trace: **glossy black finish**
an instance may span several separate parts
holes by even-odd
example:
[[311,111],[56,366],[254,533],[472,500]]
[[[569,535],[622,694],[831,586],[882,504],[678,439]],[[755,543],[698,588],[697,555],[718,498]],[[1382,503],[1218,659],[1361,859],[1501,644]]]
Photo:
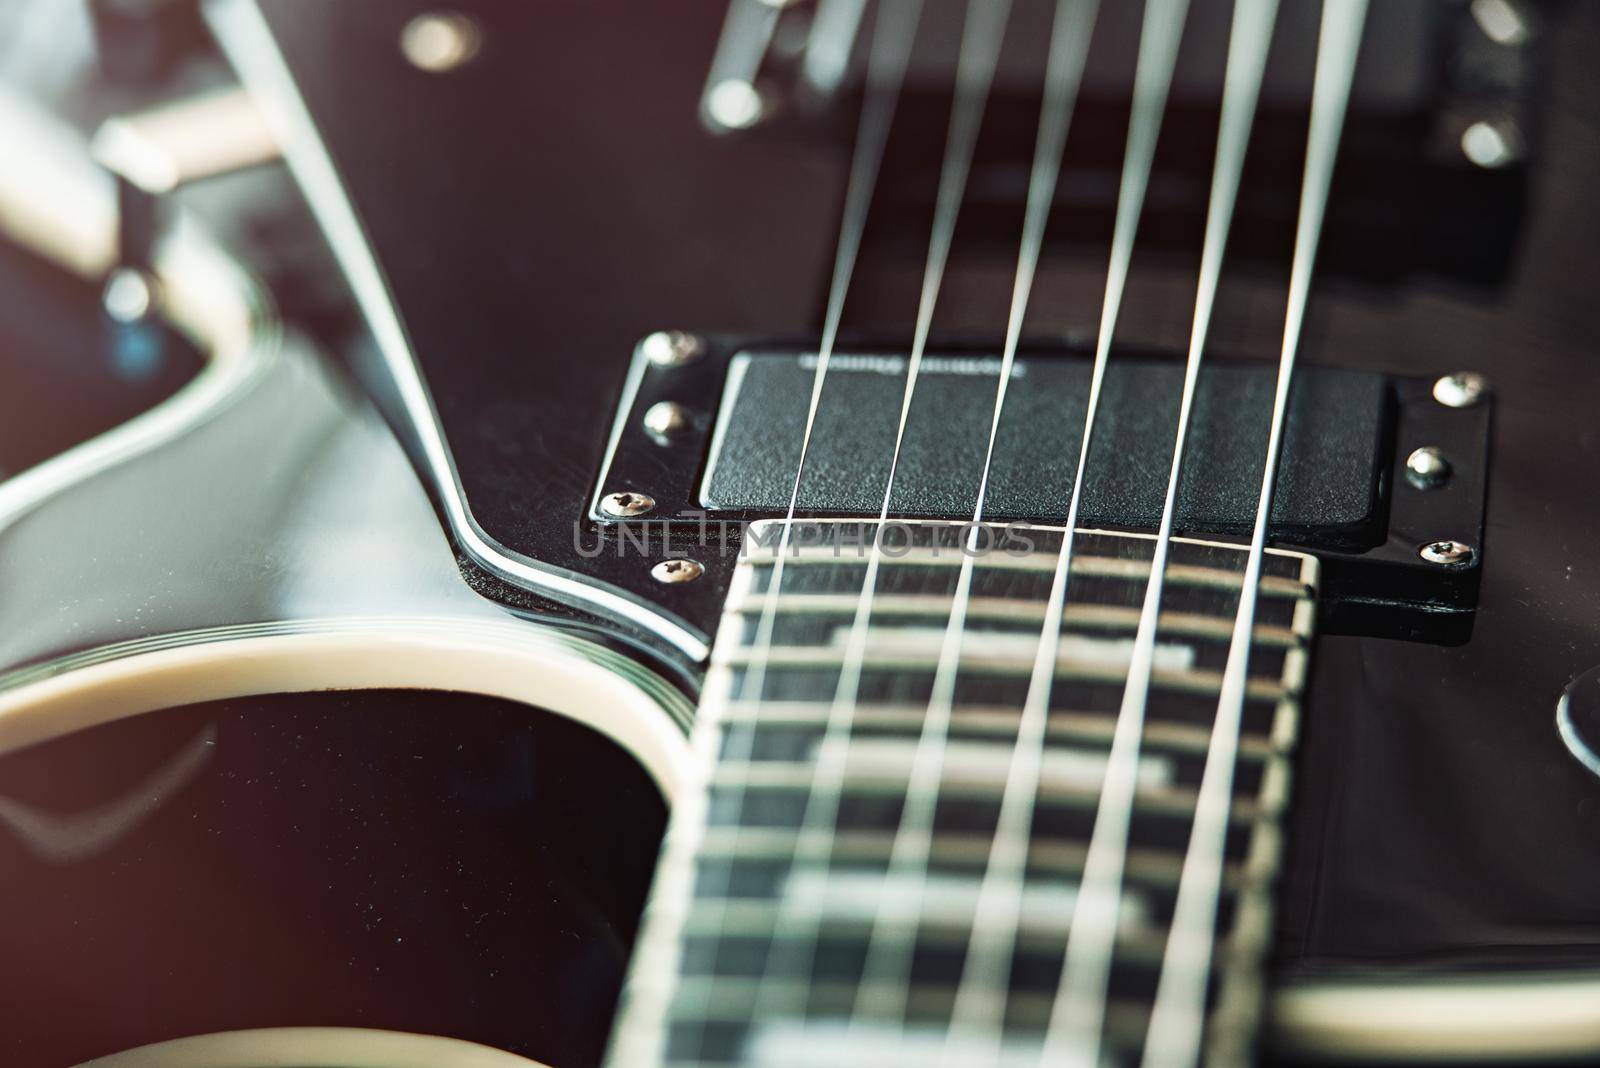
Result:
[[[489,2],[461,5],[486,26],[480,59],[443,78],[412,69],[395,46],[406,20],[435,6],[416,0],[367,0],[306,11],[299,4],[264,5],[326,132],[370,236],[379,241],[381,262],[423,367],[477,520],[491,536],[516,551],[553,564],[574,565],[572,518],[557,501],[586,502],[629,355],[640,336],[663,326],[712,323],[728,330],[808,335],[834,233],[819,221],[832,217],[842,185],[843,151],[818,152],[810,141],[750,143],[708,138],[696,119],[696,101],[721,20],[718,0],[666,7],[645,1],[620,8],[564,0],[555,7]],[[455,220],[425,236],[391,229],[393,213]],[[470,275],[468,291],[440,285],[439,270]],[[510,239],[490,253],[491,235]],[[515,108],[485,104],[515,99]]]
[[[357,1026],[446,1035],[494,1045],[556,1065],[594,1065],[600,1056],[665,817],[661,796],[633,759],[608,740],[571,720],[497,699],[413,691],[279,695],[195,705],[101,726],[0,759],[5,825],[0,831],[0,953],[8,963],[0,983],[0,1059],[14,1065],[63,1066],[149,1042],[218,1030],[297,1025]],[[139,813],[109,838],[83,829],[108,808]]]
[[[686,587],[660,588],[645,577],[649,559],[574,553],[572,519],[585,514],[626,363],[639,336],[665,326],[804,337],[816,333],[848,139],[710,138],[694,116],[722,5],[605,7],[466,4],[487,26],[484,55],[448,78],[408,70],[392,47],[400,23],[424,4],[338,5],[311,19],[291,0],[265,5],[368,227],[438,404],[469,504],[484,528],[518,551],[628,587],[691,619],[720,605],[725,571]],[[1600,499],[1593,357],[1600,326],[1599,230],[1600,98],[1600,10],[1581,4],[1548,25],[1551,85],[1524,206],[1510,184],[1490,215],[1466,213],[1445,193],[1408,202],[1424,233],[1463,235],[1515,225],[1512,259],[1454,247],[1463,275],[1504,280],[1492,287],[1415,274],[1322,278],[1312,303],[1301,356],[1309,361],[1431,378],[1466,368],[1488,374],[1497,396],[1479,610],[1469,642],[1451,649],[1388,639],[1324,636],[1318,644],[1301,742],[1277,951],[1280,975],[1398,975],[1502,967],[1600,966],[1600,783],[1570,756],[1555,731],[1554,702],[1571,679],[1600,659]],[[1155,214],[1142,234],[1117,336],[1124,345],[1181,351],[1189,327],[1199,243],[1176,238],[1184,221]],[[1014,257],[1015,214],[1003,205],[959,232],[936,328],[948,336],[992,340],[1002,328]],[[910,334],[927,218],[875,212],[845,319],[856,335]],[[1216,350],[1271,360],[1280,340],[1290,227],[1285,219],[1276,236],[1227,270],[1212,335]],[[1103,289],[1105,246],[1055,224],[1030,314],[1029,331],[1081,340],[1095,328]],[[1363,227],[1359,197],[1329,218],[1330,253],[1416,266],[1414,235]],[[1120,127],[1074,127],[1069,161],[1120,142]],[[1385,172],[1345,169],[1338,181],[1382,201]],[[1463,537],[1461,530],[1406,527],[1416,538]],[[897,127],[889,153],[918,150]]]
[[[712,0],[668,12],[648,3],[596,11],[574,4],[536,11],[490,2],[462,6],[483,27],[483,52],[447,77],[412,69],[394,46],[407,19],[429,10],[423,3],[349,4],[310,16],[296,4],[269,0],[261,5],[366,230],[434,400],[467,506],[482,532],[514,554],[606,582],[662,609],[708,640],[720,610],[729,562],[695,530],[656,540],[654,556],[691,556],[709,565],[707,580],[664,596],[642,561],[603,530],[581,529],[613,417],[627,361],[640,337],[665,326],[756,337],[805,337],[817,330],[854,119],[850,106],[809,116],[798,103],[750,136],[713,137],[700,123],[698,103],[725,6]],[[1540,80],[1543,41],[1494,57],[1458,4],[1385,4],[1373,18],[1323,255],[1324,269],[1389,284],[1425,268],[1478,279],[1503,276],[1524,200],[1521,166],[1490,172],[1468,166],[1455,146],[1463,113],[1521,116]],[[989,112],[934,334],[945,341],[994,350],[1002,330],[1035,120],[1048,5],[1022,3],[1012,24],[1000,90]],[[1202,3],[1183,50],[1120,339],[1130,351],[1182,352],[1216,119],[1206,80],[1220,78],[1225,10]],[[1119,7],[1100,22],[1028,325],[1030,335],[1082,343],[1095,321],[1123,139],[1137,19]],[[1270,353],[1298,187],[1305,114],[1293,105],[1310,81],[1314,4],[1286,4],[1269,70],[1268,103],[1255,134],[1230,261],[1253,289],[1234,308],[1265,334],[1237,343],[1228,332],[1229,292],[1213,335],[1218,352]],[[914,75],[891,141],[844,324],[846,343],[909,338],[947,112],[936,67]],[[1348,569],[1336,585],[1359,604],[1470,605],[1476,566],[1457,576],[1415,567],[1410,531],[1377,554],[1399,580],[1361,581],[1362,568]],[[1414,615],[1390,620],[1361,607],[1329,617],[1338,629],[1464,641],[1470,620]],[[951,11],[934,6],[920,37],[918,55],[951,51]],[[1462,541],[1477,542],[1481,523],[1469,508],[1443,522]],[[471,316],[439,280],[442,269],[470,277]],[[1389,360],[1377,369],[1428,374],[1454,367]],[[1339,364],[1347,355],[1308,348],[1307,359]],[[483,101],[524,101],[510,114]],[[1151,278],[1173,291],[1140,293]]]

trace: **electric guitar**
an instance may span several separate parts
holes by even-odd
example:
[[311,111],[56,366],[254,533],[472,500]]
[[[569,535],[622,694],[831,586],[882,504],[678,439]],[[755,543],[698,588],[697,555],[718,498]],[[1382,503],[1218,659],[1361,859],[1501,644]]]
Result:
[[1600,581],[1587,544],[1600,523],[1590,350],[1596,335],[1596,11],[1528,0],[728,0],[658,3],[215,0],[84,9],[98,74],[1,90],[0,362],[15,430],[0,438],[0,951],[0,1056],[21,1065],[951,1066],[1531,1062],[1600,1056]]

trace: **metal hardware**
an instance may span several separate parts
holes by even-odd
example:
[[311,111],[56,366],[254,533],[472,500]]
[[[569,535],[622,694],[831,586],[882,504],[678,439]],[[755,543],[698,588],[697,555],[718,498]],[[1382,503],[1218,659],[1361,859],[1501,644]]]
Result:
[[89,147],[94,160],[117,178],[118,231],[116,241],[118,262],[147,269],[151,264],[160,223],[159,199],[195,182],[271,162],[280,156],[277,144],[249,93],[237,88],[190,96],[144,111],[110,117],[100,125]]
[[800,75],[804,89],[822,99],[834,99],[847,79],[850,58],[855,49],[866,8],[865,0],[819,0],[802,58]]
[[652,366],[668,368],[682,366],[694,361],[704,354],[705,348],[704,342],[696,335],[674,330],[653,332],[640,343],[640,350]]
[[655,508],[656,502],[654,498],[646,494],[621,490],[607,495],[600,500],[600,509],[605,515],[617,518],[629,518],[647,514]]
[[[1314,552],[1325,565],[1318,629],[1328,634],[1372,634],[1417,641],[1457,643],[1470,636],[1482,569],[1488,438],[1494,398],[1485,386],[1475,404],[1457,409],[1435,398],[1435,388],[1454,400],[1462,384],[1447,392],[1430,377],[1387,376],[1375,394],[1387,408],[1374,432],[1394,446],[1372,447],[1377,467],[1369,472],[1381,499],[1365,526],[1318,529],[1313,522],[1290,519],[1272,535],[1276,545]],[[734,416],[739,405],[783,380],[764,377],[760,364],[786,356],[804,361],[816,342],[694,332],[704,352],[687,367],[655,366],[642,342],[634,348],[629,389],[618,398],[609,449],[591,485],[589,516],[603,527],[632,521],[605,508],[605,495],[625,487],[647,489],[656,502],[647,519],[671,537],[669,553],[696,555],[720,579],[720,552],[710,557],[694,546],[721,545],[742,522],[783,514],[786,496],[773,508],[717,502],[704,491],[719,481],[716,461],[747,438]],[[897,384],[877,381],[905,371],[892,341],[867,341],[835,354],[831,374],[858,378],[865,393],[884,387],[892,398]],[[936,349],[926,362],[951,397],[994,373],[993,348]],[[1087,353],[1070,347],[1030,347],[1017,358],[1037,392],[1067,373],[1060,361],[1085,363]],[[927,517],[971,516],[970,501],[949,499],[924,469],[901,488],[923,486],[916,498],[901,494],[896,509],[924,508]],[[1436,448],[1451,466],[1445,487],[1425,492],[1408,486],[1407,457],[1418,448]],[[821,496],[801,501],[810,516],[857,514],[878,508],[878,500],[857,509],[849,493],[869,480],[858,472]],[[646,413],[664,401],[684,405],[692,420],[665,448],[646,426]],[[999,486],[1016,500],[1008,519],[1048,514],[1017,494],[1037,491],[1042,475],[1020,467],[1015,478]],[[1446,567],[1419,555],[1421,545],[1447,534],[1473,548],[1469,560]],[[919,448],[938,448],[951,429],[942,425],[923,436]],[[779,432],[799,434],[798,427],[768,426],[768,445]],[[652,588],[647,565],[629,573]],[[1029,405],[1020,403],[1011,417],[1028,420]],[[851,432],[869,430],[872,418],[862,416]],[[756,458],[740,457],[745,469],[755,471]],[[694,590],[722,587],[702,582]],[[918,413],[924,420],[938,405]]]
[[1406,460],[1407,478],[1410,483],[1420,489],[1432,489],[1444,484],[1449,478],[1451,471],[1451,465],[1438,449],[1431,446],[1424,446],[1413,451]]
[[481,46],[481,33],[476,22],[462,13],[451,11],[439,11],[418,15],[407,22],[401,33],[400,46],[403,55],[416,68],[433,73],[446,73],[467,63],[477,54]]
[[1433,396],[1439,403],[1452,408],[1466,408],[1478,404],[1489,392],[1489,384],[1484,376],[1475,372],[1458,372],[1438,379],[1433,386]]
[[707,116],[719,126],[728,130],[743,130],[755,125],[767,112],[767,104],[760,90],[751,82],[742,78],[729,78],[716,83],[707,93],[705,103]]
[[647,432],[661,444],[668,444],[691,426],[691,420],[688,410],[682,405],[673,401],[663,401],[653,404],[643,415],[643,425]]
[[1520,4],[1511,0],[1473,0],[1470,10],[1473,19],[1484,36],[1496,44],[1509,47],[1516,47],[1527,43],[1532,35],[1527,15]]
[[271,162],[279,156],[278,145],[249,92],[235,88],[188,97],[152,109],[108,118],[95,133],[90,150],[96,161],[137,189],[152,196],[167,194],[192,182]]
[[1498,170],[1520,161],[1526,153],[1526,141],[1518,125],[1508,118],[1481,119],[1471,123],[1463,130],[1460,140],[1461,151],[1471,163],[1486,170]]
[[731,0],[699,105],[701,120],[712,132],[720,134],[749,129],[772,112],[772,100],[758,87],[769,65],[769,53],[780,23],[787,19],[787,4],[770,0]]
[[1419,555],[1427,562],[1445,566],[1457,566],[1469,563],[1474,559],[1474,550],[1469,546],[1461,542],[1452,540],[1439,540],[1424,544],[1419,550]]
[[120,267],[110,273],[102,294],[102,306],[111,319],[121,324],[132,324],[142,321],[151,314],[157,302],[157,283],[144,271],[130,267]]
[[659,562],[651,568],[651,576],[659,582],[666,584],[678,584],[691,582],[703,575],[704,567],[694,560],[679,558]]

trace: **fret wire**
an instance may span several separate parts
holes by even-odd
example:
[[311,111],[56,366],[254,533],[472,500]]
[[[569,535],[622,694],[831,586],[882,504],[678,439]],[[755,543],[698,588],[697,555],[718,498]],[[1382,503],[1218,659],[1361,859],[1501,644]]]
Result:
[[[809,702],[766,702],[759,707],[735,702],[726,709],[722,722],[730,727],[759,725],[767,728],[821,729],[827,710]],[[1109,742],[1115,722],[1114,712],[1094,712],[1051,709],[1046,739]],[[976,736],[1013,737],[1020,709],[1014,707],[957,705],[952,714],[952,729]],[[1211,732],[1202,727],[1156,720],[1145,723],[1145,745],[1176,752],[1205,753]],[[882,730],[905,727],[920,727],[923,705],[873,703],[858,707],[855,722],[859,728]],[[1276,742],[1265,734],[1241,737],[1241,756],[1263,760],[1275,752]]]
[[[744,792],[806,793],[811,783],[809,769],[786,764],[774,765],[757,762],[743,764],[743,772],[722,771],[711,780],[712,787],[728,786]],[[1197,804],[1199,791],[1168,787],[1135,792],[1134,799],[1126,806],[1129,812],[1185,816],[1192,816]],[[1061,786],[1039,782],[1033,796],[1035,807],[1046,801],[1064,808],[1095,809],[1099,791],[1073,786]],[[844,796],[899,798],[898,775],[848,781],[840,792]],[[1000,800],[1003,790],[946,778],[940,785],[946,797],[978,801]],[[1257,818],[1263,811],[1251,802],[1236,802],[1225,813],[1228,818],[1243,822]]]
[[[691,980],[681,993],[676,987],[679,934],[688,927],[713,931],[722,901],[715,888],[720,883],[737,890],[731,923],[745,941],[730,943],[728,967],[750,966],[749,904],[772,897],[778,878],[801,847],[795,822],[805,780],[795,779],[795,789],[774,794],[764,788],[751,795],[763,800],[739,826],[730,826],[726,787],[709,826],[704,816],[706,795],[697,787],[677,805],[657,888],[653,891],[626,995],[612,1064],[654,1063],[662,1024],[670,1020],[674,1054],[688,1054],[705,986]],[[1275,818],[1242,820],[1229,841],[1229,893],[1239,904],[1239,927],[1229,934],[1230,945],[1259,942],[1262,890],[1277,862]],[[1030,848],[1030,872],[1047,881],[1071,878],[1092,827],[1092,797],[1071,806],[1052,805]],[[1190,825],[1188,812],[1146,816],[1148,833],[1130,852],[1130,885],[1173,894],[1181,867],[1181,837]],[[1259,786],[1240,785],[1240,800],[1258,799],[1273,814],[1284,796],[1281,747],[1292,734],[1296,696],[1303,684],[1305,653],[1298,649],[1284,664],[1280,680],[1285,694],[1272,719],[1258,726],[1272,741]],[[749,725],[758,709],[736,699],[736,670],[727,657],[745,638],[745,629],[728,625],[739,617],[730,613],[720,634],[701,712],[701,726]],[[864,798],[850,803],[868,822],[851,818],[837,836],[828,833],[846,873],[882,865],[897,828],[879,802]],[[956,821],[942,826],[933,842],[931,872],[947,875],[972,871],[986,856],[992,816],[970,820],[971,805],[949,808]],[[854,990],[842,1002],[837,988],[829,998],[808,1000],[805,1023],[791,1018],[754,1032],[758,1057],[774,1041],[840,1030]],[[1272,550],[1275,564],[1299,563],[1298,578],[1307,590],[1294,614],[1296,633],[1309,633],[1316,568],[1308,558]],[[836,967],[838,955],[863,952],[863,942],[844,939],[838,924],[830,922],[826,958]],[[712,946],[698,933],[681,963],[695,976]],[[746,559],[734,574],[731,597],[742,598],[759,563]],[[696,768],[710,769],[716,757],[704,744],[718,732],[706,731],[695,734]],[[888,1050],[890,1029],[869,1019],[860,1025],[874,1030],[858,1037]],[[936,912],[940,931],[949,931],[951,902],[941,891]],[[1120,1048],[1130,1045],[1140,1034],[1107,1025]],[[939,974],[952,973],[946,993],[953,996],[954,977],[948,953]],[[773,708],[779,721],[789,719],[796,705]],[[918,1047],[935,1033],[919,1022]],[[786,1000],[800,992],[792,982],[778,992]],[[881,984],[862,993],[869,1000],[885,995]],[[1020,1018],[1008,1021],[1027,1031],[1033,1026]],[[1019,988],[1011,1003],[1034,996]],[[725,759],[721,770],[737,772],[739,766]],[[1146,539],[1124,535],[1130,548]],[[812,701],[819,714],[827,699]],[[968,768],[965,756],[953,767]],[[997,805],[978,803],[992,813]],[[921,982],[931,978],[918,967]],[[1242,556],[1242,546],[1228,550]]]
[[[968,620],[1035,623],[1044,621],[1047,605],[1044,601],[997,597],[971,597],[968,604]],[[875,594],[872,599],[872,616],[894,619],[946,618],[948,599],[935,594]],[[1077,604],[1067,605],[1064,622],[1089,631],[1137,631],[1140,610],[1125,606]],[[1190,612],[1162,611],[1156,633],[1182,637],[1229,640],[1232,632],[1232,620]],[[777,615],[851,616],[859,600],[855,595],[791,593],[785,594],[776,607]],[[1297,639],[1289,627],[1257,623],[1254,639],[1258,645],[1291,647]],[[759,598],[729,604],[726,610],[743,613],[760,612],[762,605]]]
[[[849,173],[824,322],[794,478],[765,599],[770,607],[781,590],[784,564],[791,543],[799,494],[820,401],[883,157],[922,10],[922,0],[883,0],[876,12],[868,61],[866,86]],[[758,622],[756,645],[770,652],[774,613],[764,609]],[[765,662],[756,659],[745,688],[759,698],[764,687]]]
[[[821,734],[820,727],[787,727],[779,725],[727,723],[728,730],[754,731],[754,753],[747,759],[726,758],[720,766],[719,781],[735,779],[746,769],[777,767],[811,770],[814,744]],[[851,740],[840,788],[855,790],[863,780],[877,780],[906,759],[913,736],[904,732],[874,732],[866,727]],[[966,733],[952,739],[953,752],[967,763],[947,769],[946,780],[997,781],[1009,759],[1013,732],[997,730],[977,735]],[[1106,735],[1052,735],[1045,746],[1044,758],[1051,763],[1044,778],[1070,782],[1088,779],[1088,768],[1098,768],[1106,754]],[[1199,786],[1206,748],[1161,746],[1158,739],[1150,745],[1141,766],[1167,786]],[[1251,782],[1264,759],[1277,754],[1258,750],[1242,777]],[[1048,789],[1050,783],[1042,781],[1040,789]]]
[[[868,941],[862,989],[873,982],[887,991],[868,1006],[858,997],[849,1017],[853,1025],[865,1007],[875,1015],[897,1020],[902,1016],[911,958],[884,939],[883,930],[921,912],[921,890],[918,877],[924,867],[938,787],[942,740],[953,699],[966,600],[972,585],[973,553],[963,553],[950,619],[940,651],[939,664],[891,852],[890,871],[910,873],[913,885],[911,902],[896,901],[892,916],[888,893],[882,894]],[[969,540],[976,547],[1001,415],[1060,170],[1061,159],[1082,76],[1090,33],[1099,9],[1098,0],[1057,0],[1046,72],[1046,83],[1027,195],[1022,237],[987,447]]]
[[[893,831],[849,830],[815,832],[783,828],[745,828],[736,834],[722,828],[713,828],[701,838],[702,855],[728,861],[785,862],[804,845],[805,835],[816,835],[831,843],[834,856],[850,861],[875,863],[887,859]],[[1081,874],[1087,844],[1064,838],[1036,837],[1030,841],[1028,866],[1052,877]],[[1128,855],[1128,874],[1145,885],[1176,889],[1181,878],[1182,852],[1150,846],[1131,849]],[[953,866],[980,867],[987,860],[990,838],[975,831],[945,831],[935,838],[932,858]],[[1230,889],[1256,884],[1256,875],[1242,863],[1230,862],[1225,868],[1223,883]]]
[[[754,994],[751,984],[741,976],[684,976],[679,982],[680,986],[696,995],[693,1000],[703,1007],[703,1019],[719,1019],[741,1023],[747,1023]],[[908,992],[908,1004],[912,1012],[919,1015],[935,1015],[940,1001],[949,999],[948,989],[939,984],[913,983]],[[1131,1037],[1136,1037],[1142,1030],[1146,1010],[1138,1003],[1112,1001],[1107,1023]],[[789,985],[808,988],[795,994],[813,992],[821,995],[820,1000],[841,1008],[849,1004],[856,984],[830,980],[809,984],[789,979]],[[1047,993],[1027,991],[1017,994],[1024,1016],[1036,1019],[1042,1024],[1052,1001]],[[1051,1068],[1055,1065],[1035,1060],[1031,1063]],[[896,1066],[907,1062],[889,1061]]]
[[[783,929],[781,918],[771,903],[744,899],[731,899],[718,905],[725,912],[720,922],[703,924],[693,916],[685,919],[685,938],[712,944],[733,942],[750,943],[770,939],[784,945],[798,938],[858,944],[867,921],[859,916],[836,921],[819,935],[796,935]],[[971,906],[937,910],[924,915],[922,924],[914,931],[904,929],[894,932],[908,950],[927,949],[961,951],[969,934],[960,914],[969,912]],[[1069,925],[1058,902],[1046,900],[1032,910],[1019,929],[1018,936],[1030,956],[1059,953],[1059,943]],[[1165,934],[1153,921],[1136,924],[1128,924],[1116,934],[1120,959],[1153,969],[1161,960]],[[1062,893],[1061,883],[1034,883],[1030,891],[1041,899]],[[768,1018],[759,1006],[764,998],[758,987],[751,1016],[755,1023]],[[690,972],[686,976],[730,973],[713,969]],[[793,979],[773,984],[792,989]],[[748,979],[742,968],[731,974]]]
[[[958,63],[956,96],[952,106],[912,344],[890,465],[834,694],[813,768],[813,784],[801,822],[807,826],[829,827],[834,823],[841,792],[844,744],[851,733],[869,631],[868,625],[882,556],[881,539],[888,520],[904,436],[985,108],[994,76],[1010,8],[1010,0],[969,0],[965,13]],[[769,979],[775,972],[807,973],[814,945],[798,936],[784,968],[775,967],[778,950],[773,948],[761,978],[757,1017],[772,1015]],[[818,843],[794,858],[796,868],[827,856],[827,846],[819,837]],[[813,919],[791,909],[785,917],[785,926],[798,927]]]
[[1307,149],[1273,415],[1244,583],[1191,837],[1146,1042],[1145,1064],[1149,1067],[1194,1064],[1203,1031],[1220,860],[1242,711],[1255,609],[1253,582],[1259,579],[1289,393],[1339,143],[1365,23],[1367,0],[1325,0],[1320,31]]
[[[1147,561],[1093,557],[1075,553],[1072,562],[1075,575],[1145,581],[1151,568]],[[1242,589],[1242,574],[1209,567],[1172,564],[1166,570],[1167,585],[1183,584],[1228,589]],[[1017,571],[1053,574],[1056,568],[1053,558],[1034,554],[1023,556],[998,556],[992,554],[972,559],[975,570]],[[952,550],[936,552],[924,547],[914,547],[885,561],[897,567],[936,567],[950,564]],[[788,557],[788,568],[826,566],[854,566],[830,552],[792,548]],[[1257,592],[1292,599],[1302,596],[1306,591],[1304,584],[1288,576],[1262,576]]]
[[[1145,9],[1136,64],[1133,109],[1123,164],[1106,287],[1078,459],[1066,521],[1052,582],[1045,628],[1040,637],[990,857],[974,917],[973,935],[952,1011],[952,1031],[965,1026],[973,1035],[971,1042],[946,1048],[945,1062],[957,1049],[968,1058],[993,1054],[1001,1045],[1029,836],[1042,769],[1046,725],[1070,575],[1073,541],[1092,442],[1095,419],[1159,132],[1187,12],[1188,0],[1152,0]],[[1095,895],[1103,893],[1104,844],[1098,845],[1105,813],[1097,815],[1069,932],[1061,987],[1068,988],[1074,944],[1083,947],[1084,909],[1098,906]],[[1126,768],[1130,795],[1136,770],[1118,756],[1127,746],[1128,730],[1119,720],[1104,774],[1102,794]],[[1104,977],[1093,996],[1092,1026],[1097,1047],[1103,1005]],[[1112,901],[1105,928],[1094,932],[1096,939],[1113,940],[1119,898]],[[1110,892],[1119,894],[1121,864],[1119,857]],[[1126,828],[1117,838],[1125,849]]]
[[[765,650],[757,649],[732,651],[727,662],[735,666],[746,663],[760,668],[764,677],[771,667],[808,669],[833,667],[843,662],[833,647],[788,646]],[[1222,693],[1225,676],[1222,672],[1193,669],[1184,671],[1158,671],[1153,674],[1152,684],[1177,692],[1209,695]],[[1097,683],[1117,683],[1126,679],[1126,669],[1112,665],[1085,665],[1059,660],[1053,655],[1044,668],[1050,677]],[[1033,677],[1032,665],[1034,661],[967,654],[961,663],[970,672],[1008,677]],[[937,686],[939,653],[872,653],[863,659],[864,666],[902,670],[933,669]],[[1243,694],[1253,700],[1278,700],[1284,695],[1281,684],[1269,679],[1253,678],[1247,681]],[[942,714],[946,721],[956,705],[953,695],[945,703],[951,707]]]

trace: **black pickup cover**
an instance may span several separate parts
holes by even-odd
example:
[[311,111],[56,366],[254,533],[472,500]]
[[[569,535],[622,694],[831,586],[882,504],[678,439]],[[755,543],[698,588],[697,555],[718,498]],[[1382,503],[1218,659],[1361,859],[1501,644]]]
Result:
[[[1382,479],[1390,440],[1388,379],[1369,372],[1307,367],[1295,378],[1273,515],[1274,534],[1304,544],[1363,549],[1382,540]],[[700,498],[707,511],[784,512],[791,492],[816,359],[813,354],[767,350],[742,353],[732,361]],[[1183,377],[1181,362],[1118,355],[1108,366],[1082,501],[1081,525],[1154,528],[1164,503]],[[1065,514],[1080,450],[1091,366],[1088,358],[1036,356],[1017,360],[1005,401],[984,512],[995,519],[1059,520]],[[921,517],[965,517],[973,513],[993,409],[999,362],[993,355],[938,355],[924,360],[906,430],[890,514]],[[800,509],[811,514],[876,514],[888,476],[908,364],[903,356],[838,354],[831,363],[802,480]],[[1200,378],[1180,489],[1177,526],[1194,532],[1241,533],[1253,525],[1273,398],[1275,366],[1210,363]]]
[[[1268,538],[1276,546],[1309,550],[1323,561],[1318,630],[1455,643],[1469,635],[1483,560],[1484,512],[1492,400],[1454,407],[1435,398],[1433,378],[1304,365],[1295,372]],[[655,525],[680,537],[721,538],[740,521],[782,516],[787,510],[818,357],[805,345],[705,333],[703,356],[682,366],[654,367],[636,350],[633,377],[617,413],[612,448],[595,483],[589,511],[601,549],[619,543],[624,528]],[[985,519],[1060,523],[1065,517],[1078,458],[1092,361],[1081,348],[1024,343],[1008,386],[986,499]],[[1155,529],[1164,502],[1183,378],[1181,358],[1117,350],[1108,363],[1078,526]],[[942,347],[925,360],[906,427],[890,515],[966,519],[973,515],[1000,367],[993,348]],[[904,389],[907,357],[853,342],[836,353],[825,379],[796,510],[802,516],[876,516],[881,506]],[[1276,363],[1209,359],[1202,371],[1186,452],[1177,519],[1179,534],[1239,537],[1252,529],[1276,382]],[[654,505],[640,517],[619,520],[601,510],[602,495],[625,490],[649,495]],[[1449,475],[1440,483],[1417,483],[1408,475],[1407,457],[1425,447],[1445,457]],[[679,407],[680,426],[664,439],[649,432],[646,412],[668,402]],[[1468,546],[1465,558],[1440,564],[1420,551],[1442,538]]]

